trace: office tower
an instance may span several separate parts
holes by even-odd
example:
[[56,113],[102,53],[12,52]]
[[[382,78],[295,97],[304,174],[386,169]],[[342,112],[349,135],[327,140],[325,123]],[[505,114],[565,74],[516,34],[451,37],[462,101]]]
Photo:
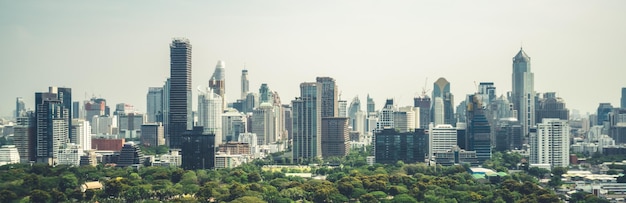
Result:
[[428,156],[429,146],[429,135],[422,129],[417,129],[411,132],[400,133],[392,129],[384,129],[384,130],[376,132],[374,136],[375,158],[375,163],[388,164],[395,164],[399,161],[409,164],[409,163],[424,162]]
[[495,137],[496,141],[495,150],[501,152],[513,150],[522,150],[522,142],[523,138],[522,131],[522,127],[519,122],[516,118],[501,118],[498,122],[496,128],[496,135]]
[[20,155],[15,145],[4,145],[0,147],[0,166],[6,165],[9,164],[15,164],[20,163]]
[[163,103],[163,87],[149,87],[149,89],[146,98],[147,96],[147,108],[146,110],[147,122],[151,123],[158,122],[163,122],[158,119],[161,115],[162,117]]
[[297,161],[322,156],[321,145],[321,91],[320,84],[313,82],[300,83],[300,97],[298,97],[292,101],[293,137],[293,158]]
[[106,100],[102,98],[95,98],[95,97],[90,99],[90,100],[85,102],[85,119],[89,121],[95,116],[108,116],[110,111],[108,106],[106,106]]
[[324,158],[331,157],[341,157],[345,156],[349,153],[350,149],[349,141],[348,118],[346,117],[325,117],[321,119],[322,139],[322,154]]
[[286,132],[285,136],[287,137],[285,138],[289,144],[290,145],[293,138],[293,125],[292,112],[292,108],[290,104],[284,104],[283,106],[282,104],[283,114],[284,128]]
[[264,102],[265,103],[261,103],[259,107],[254,109],[252,116],[252,128],[251,132],[257,134],[258,144],[263,145],[267,145],[276,142],[276,133],[277,135],[276,121],[274,109],[272,105],[268,103]]
[[227,109],[222,115],[222,140],[228,142],[233,141],[237,141],[239,134],[247,132],[247,118],[245,114],[241,113],[234,109]]
[[[439,122],[443,120],[443,124],[447,124],[456,125],[456,120],[454,114],[454,98],[450,90],[450,83],[446,79],[442,77],[437,80],[434,84],[433,92],[432,93],[433,107],[431,111],[431,120],[434,121]],[[438,118],[436,112],[440,114],[443,109],[443,118]],[[438,103],[443,104],[440,109],[435,109],[438,107],[434,106]],[[437,101],[437,98],[441,98],[441,101]],[[436,119],[439,119],[440,121],[436,121]]]
[[14,128],[14,133],[13,142],[18,150],[20,157],[21,163],[26,163],[36,160],[36,148],[37,144],[36,133],[36,128],[35,115],[33,111],[28,111],[22,116],[17,118],[16,122],[16,126]]
[[394,123],[394,113],[396,110],[393,99],[387,99],[385,104],[379,115],[377,124],[376,125],[376,130],[382,130],[386,128],[390,128],[393,129],[395,128]]
[[463,122],[457,122],[456,130],[457,136],[457,146],[462,149],[467,150],[468,148],[469,150],[467,136],[468,138],[467,131],[467,124]]
[[164,131],[163,125],[160,123],[146,123],[142,125],[141,126],[141,143],[143,146],[147,146],[151,147],[160,146],[165,144]]
[[321,117],[337,117],[338,113],[338,89],[334,79],[329,77],[316,77],[317,84],[318,82],[320,86],[321,107],[320,112],[321,110]]
[[566,107],[564,100],[560,97],[556,97],[556,92],[549,92],[544,93],[543,98],[539,99],[538,103],[535,109],[535,113],[536,123],[540,123],[545,118],[557,118],[561,120],[569,120],[569,111]]
[[465,123],[466,122],[467,104],[467,99],[465,100],[460,102],[458,106],[456,108],[455,118],[457,122],[461,122]]
[[73,102],[72,103],[72,111],[73,113],[72,118],[75,119],[85,119],[84,105],[83,107],[80,102],[76,101],[75,101]]
[[478,94],[481,100],[483,107],[487,107],[488,106],[497,98],[496,93],[496,88],[493,82],[480,82],[478,88]]
[[525,137],[528,133],[528,129],[535,125],[535,102],[534,79],[534,73],[531,72],[531,59],[520,47],[520,51],[513,57],[512,86],[511,99],[515,110],[517,110],[518,119],[523,127],[523,134]]
[[139,113],[133,112],[130,112],[126,113],[118,114],[118,131],[120,136],[127,139],[138,139],[141,135],[141,125],[143,125],[144,121],[144,115]]
[[353,100],[352,100],[348,109],[349,125],[352,129],[352,131],[356,131],[362,133],[360,134],[364,134],[367,132],[366,125],[366,112],[361,111],[361,104],[359,99],[357,95]]
[[516,118],[517,121],[517,115],[515,114],[516,110],[514,108],[513,104],[506,98],[504,96],[500,96],[493,102],[492,103],[491,107],[492,111],[495,115],[495,119],[509,118],[511,117]]
[[209,86],[215,94],[219,95],[222,101],[222,112],[225,108],[226,110],[225,91],[225,64],[222,60],[218,61],[218,62],[211,78],[209,81]]
[[248,74],[248,70],[244,68],[242,71],[241,80],[241,98],[243,101],[246,97],[249,91],[249,83]]
[[62,165],[79,166],[80,162],[80,158],[83,154],[83,151],[82,146],[78,145],[74,143],[66,143],[63,148],[59,149],[58,156],[59,156],[57,165]]
[[125,167],[143,164],[143,154],[140,149],[138,145],[136,145],[133,143],[125,143],[121,150],[118,161],[116,166],[119,167]]
[[243,103],[243,113],[249,113],[253,111],[254,109],[254,108],[258,107],[259,103],[259,96],[258,94],[253,92],[249,92],[246,96],[246,98]]
[[532,128],[530,135],[530,140],[529,144],[531,148],[530,153],[530,162],[531,166],[536,165],[550,166],[551,168],[558,167],[567,167],[569,164],[569,148],[570,128],[567,120],[563,120],[546,118],[540,123],[538,123],[536,130]]
[[70,139],[70,143],[73,143],[79,145],[81,150],[81,154],[84,151],[91,150],[91,126],[89,121],[86,121],[82,119],[72,119],[71,127],[71,131],[73,136]]
[[394,125],[397,130],[402,133],[403,132],[413,131],[415,129],[419,128],[419,110],[421,110],[417,107],[409,106],[404,106],[406,107],[402,107],[398,108],[398,111],[394,112]]
[[113,117],[105,116],[99,117],[101,116],[94,116],[91,120],[90,125],[91,123],[91,134],[98,135],[110,135],[114,133],[114,131],[118,131],[115,129],[113,129],[114,124],[114,120]]
[[174,39],[170,45],[170,63],[171,67],[170,71],[169,88],[169,107],[167,127],[168,129],[168,143],[170,148],[181,148],[181,137],[184,132],[191,129],[193,119],[192,114],[191,91],[192,59],[191,61],[192,47],[188,39]]
[[427,129],[431,120],[430,109],[431,111],[431,100],[423,91],[423,94],[419,97],[415,97],[414,100],[414,107],[418,107],[420,109],[419,114],[419,119],[420,117],[419,124],[421,129]]
[[[67,93],[72,91],[68,88],[64,88],[50,87],[48,92],[41,92],[35,93],[35,98],[36,108],[35,112],[36,134],[36,150],[35,154],[38,163],[46,163],[50,165],[54,165],[57,163],[58,155],[58,151],[69,139],[70,135],[70,123],[71,94]],[[62,103],[67,101],[70,103]]]
[[181,149],[182,157],[182,168],[186,170],[206,169],[210,169],[214,168],[215,162],[215,154],[217,145],[215,143],[216,138],[214,134],[210,133],[206,133],[203,127],[197,126],[192,130],[187,132],[183,134],[182,141],[182,151]]
[[134,106],[130,104],[126,103],[120,103],[116,104],[116,109],[115,107],[114,115],[121,115],[135,112]]
[[626,87],[623,87],[621,93],[621,106],[619,106],[623,109],[626,109]]
[[433,156],[437,152],[445,152],[451,149],[455,146],[457,146],[457,129],[453,126],[449,124],[443,124],[435,126],[431,123],[429,126],[429,148],[428,153],[429,157]]
[[372,99],[368,93],[367,98],[367,103],[366,103],[367,116],[369,117],[370,114],[376,112],[375,107],[375,103],[373,99],[373,97]]
[[16,106],[15,111],[14,118],[22,117],[25,112],[26,112],[25,105],[25,104],[22,97],[17,97],[16,100]]
[[169,118],[170,120],[169,114],[170,88],[171,84],[170,83],[170,78],[167,78],[163,86],[162,108],[162,115],[159,117],[157,117],[157,122],[161,122],[163,123],[164,133],[166,144],[166,145],[170,146],[169,143]]
[[432,120],[435,126],[445,124],[445,120],[444,115],[445,117],[444,103],[443,99],[440,97],[435,97],[433,101],[431,116],[432,114]]
[[606,120],[608,123],[609,119],[609,113],[613,110],[613,106],[609,103],[600,103],[598,108],[597,109],[597,125],[603,125],[603,124]]
[[491,126],[486,117],[484,109],[482,108],[481,99],[475,95],[470,95],[467,110],[467,129],[468,151],[476,151],[476,155],[480,164],[487,160],[491,158]]
[[345,100],[339,100],[338,103],[338,113],[337,117],[348,117],[347,112],[347,101]]
[[197,126],[202,126],[205,132],[205,133],[214,134],[215,136],[215,144],[218,145],[222,143],[222,113],[222,98],[218,94],[214,93],[212,89],[209,88],[205,91],[199,91],[198,100],[198,122]]
[[273,99],[272,92],[269,88],[269,87],[266,83],[262,83],[260,88],[259,89],[259,95],[260,99],[259,100],[259,104],[266,103],[271,104],[274,102]]

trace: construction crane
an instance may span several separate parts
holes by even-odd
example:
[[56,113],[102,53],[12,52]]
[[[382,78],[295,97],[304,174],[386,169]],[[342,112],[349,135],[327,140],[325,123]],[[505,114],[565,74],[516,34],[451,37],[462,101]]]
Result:
[[426,93],[431,90],[429,89],[427,89],[427,83],[428,79],[426,76],[424,87],[423,85],[422,92],[422,98],[425,98],[426,97]]

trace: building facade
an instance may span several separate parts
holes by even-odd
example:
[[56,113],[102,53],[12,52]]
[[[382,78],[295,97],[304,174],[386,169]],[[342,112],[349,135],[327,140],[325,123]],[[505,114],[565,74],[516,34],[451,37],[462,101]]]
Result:
[[191,131],[186,132],[183,136],[182,148],[181,152],[182,156],[182,168],[186,170],[207,169],[211,169],[215,167],[215,161],[216,149],[217,145],[215,143],[216,138],[215,134],[206,133],[206,131],[201,127],[193,127],[195,128]]
[[169,107],[167,127],[168,129],[168,141],[169,147],[177,149],[181,147],[182,141],[182,134],[191,129],[193,120],[192,113],[192,94],[191,89],[192,77],[191,79],[192,71],[192,47],[188,39],[174,39],[170,45],[170,68],[169,91],[168,97],[169,101]]
[[532,130],[530,134],[530,140],[529,144],[531,148],[530,153],[530,161],[531,167],[533,164],[540,165],[550,165],[552,168],[557,167],[567,167],[569,164],[569,152],[570,128],[567,120],[551,119],[544,119],[542,122],[537,124],[537,128]]
[[322,153],[323,157],[343,157],[347,155],[350,150],[349,138],[348,119],[347,117],[325,117],[321,119],[322,139]]
[[198,96],[198,111],[197,109],[198,117],[198,122],[197,126],[202,126],[206,132],[204,133],[214,134],[216,138],[216,146],[223,142],[222,133],[222,112],[223,114],[222,105],[222,98],[212,90],[208,89],[207,91],[203,92],[201,91]]
[[530,128],[534,126],[535,122],[535,102],[534,79],[534,73],[531,72],[531,59],[521,48],[520,50],[513,59],[512,87],[511,98],[514,108],[517,112],[517,118],[520,122],[523,128],[522,135],[527,135]]
[[292,101],[293,141],[293,159],[297,161],[316,157],[321,158],[322,154],[321,145],[321,91],[317,82],[306,82],[300,84],[300,97],[299,97]]
[[220,96],[221,102],[221,108],[222,112],[225,108],[226,110],[225,89],[225,62],[220,60],[218,62],[211,78],[209,81],[209,88],[216,94]]
[[148,123],[163,122],[162,116],[163,112],[163,94],[164,88],[162,87],[149,87],[148,92],[146,97],[147,105],[146,114]]
[[[435,122],[438,120],[443,121],[443,123],[437,123],[435,124],[449,124],[455,126],[456,122],[454,112],[454,97],[451,92],[451,85],[446,79],[442,77],[437,80],[433,85],[432,98],[433,103],[431,111],[431,120]],[[443,116],[441,119],[439,116],[443,111]],[[442,99],[439,102],[437,98]]]
[[423,129],[417,129],[411,132],[401,133],[398,132],[393,129],[384,129],[384,130],[376,132],[374,136],[375,158],[375,163],[388,164],[395,164],[399,161],[403,161],[405,163],[409,163],[424,162],[428,156],[429,145],[428,144],[429,140],[428,136]]

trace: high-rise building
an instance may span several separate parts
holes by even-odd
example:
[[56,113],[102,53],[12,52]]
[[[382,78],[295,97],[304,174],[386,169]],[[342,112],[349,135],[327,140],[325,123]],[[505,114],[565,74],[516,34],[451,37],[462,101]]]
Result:
[[534,79],[534,73],[531,72],[531,59],[521,48],[514,58],[513,56],[512,87],[511,98],[514,108],[517,112],[518,118],[523,128],[522,132],[525,137],[528,133],[528,130],[535,125],[535,102]]
[[397,111],[395,106],[394,103],[393,99],[387,99],[385,104],[384,106],[381,110],[377,124],[376,130],[382,130],[386,128],[388,128],[395,129],[394,122],[394,112]]
[[487,160],[491,158],[491,126],[486,116],[485,112],[481,103],[481,99],[475,95],[470,95],[467,107],[467,128],[466,135],[467,141],[468,151],[476,151],[476,155],[479,163],[482,163]]
[[221,144],[223,139],[222,136],[222,98],[218,94],[214,93],[212,89],[208,88],[207,91],[199,92],[198,99],[198,122],[197,126],[203,126],[206,134],[215,134],[215,144],[217,145]]
[[[437,117],[436,110],[437,98],[441,98],[442,107],[443,111],[443,124],[456,125],[456,120],[454,114],[454,98],[450,90],[450,83],[446,79],[442,77],[437,80],[434,84],[432,94],[432,99],[433,103],[431,113],[431,120],[436,122]],[[441,118],[438,119],[441,120]]]
[[152,146],[150,147],[160,146],[165,144],[164,133],[164,129],[162,124],[160,123],[146,123],[141,126],[141,144],[144,146]]
[[[56,165],[58,157],[58,151],[64,144],[68,142],[70,136],[71,98],[71,89],[65,88],[50,87],[48,92],[41,92],[35,93],[36,111],[35,109],[36,136],[35,151],[37,162],[52,165]],[[63,103],[67,101],[68,103]]]
[[374,136],[375,158],[375,163],[388,164],[395,164],[399,161],[403,161],[405,163],[409,163],[424,162],[428,156],[429,144],[429,135],[422,129],[417,129],[411,132],[400,133],[392,129],[384,129],[381,131],[376,132]]
[[171,85],[170,82],[170,78],[167,78],[163,86],[162,107],[162,115],[159,117],[157,117],[157,122],[161,122],[163,123],[164,133],[166,143],[169,147],[169,127],[168,129],[169,123],[169,118],[170,120],[169,113],[170,89]]
[[182,139],[182,151],[181,149],[182,157],[182,168],[186,170],[207,169],[212,169],[215,165],[215,161],[216,149],[218,145],[215,144],[215,134],[210,133],[206,133],[203,127],[197,126],[192,130],[187,132],[183,134]]
[[348,117],[347,112],[347,101],[345,100],[338,100],[338,113],[337,117]]
[[551,168],[558,167],[567,167],[569,164],[569,152],[570,128],[567,120],[552,119],[548,118],[542,121],[542,123],[538,123],[536,129],[531,129],[530,136],[530,165],[550,165]]
[[321,145],[321,91],[320,84],[315,82],[306,82],[300,84],[300,97],[298,97],[292,101],[293,139],[293,159],[297,161],[322,156]]
[[421,129],[427,129],[429,124],[431,121],[430,111],[431,107],[431,99],[424,93],[422,96],[414,98],[414,107],[418,107],[420,111],[419,112],[419,119],[420,117],[419,124]]
[[457,129],[449,124],[443,124],[435,126],[431,123],[429,126],[429,143],[428,156],[431,157],[437,152],[445,152],[449,150],[453,147],[457,145]]
[[609,113],[613,110],[613,106],[609,103],[600,103],[598,108],[597,109],[597,125],[603,125],[603,124],[606,120],[608,123],[609,119]]
[[493,82],[480,82],[478,88],[478,96],[479,96],[484,107],[488,106],[497,98],[496,93],[496,87],[495,87]]
[[239,134],[247,132],[247,118],[245,114],[241,113],[234,109],[228,108],[222,115],[222,140],[226,142],[237,141]]
[[94,116],[108,116],[110,111],[108,106],[106,106],[106,100],[102,98],[97,98],[93,97],[89,101],[85,101],[84,107],[85,113],[85,120],[91,121]]
[[170,148],[181,148],[182,134],[191,129],[193,120],[192,113],[191,93],[192,73],[192,47],[188,39],[182,39],[174,39],[170,45],[170,63],[171,67],[170,71],[169,88],[169,111],[167,127],[168,129],[168,143]]
[[323,157],[342,157],[347,155],[350,150],[349,138],[348,121],[348,117],[325,117],[321,119],[322,139],[322,153]]
[[15,118],[21,117],[26,113],[25,104],[22,97],[17,97],[16,100],[16,105],[14,117]]
[[329,77],[317,77],[316,80],[320,87],[321,107],[320,112],[321,110],[321,117],[337,117],[338,113],[338,89],[334,79]]
[[251,132],[257,134],[258,144],[263,145],[267,145],[276,142],[276,137],[277,131],[276,124],[277,120],[276,120],[273,106],[270,103],[264,102],[260,104],[260,106],[254,109],[252,116],[252,128]]
[[218,61],[218,62],[211,78],[209,81],[209,86],[215,94],[219,95],[222,101],[221,109],[222,111],[226,109],[225,90],[225,64],[222,60]]
[[125,167],[137,165],[142,164],[143,154],[140,149],[138,145],[136,145],[133,143],[125,143],[121,150],[118,161],[116,166],[119,167]]
[[510,117],[512,118],[501,118],[498,122],[496,128],[496,133],[495,137],[496,141],[495,150],[502,152],[510,150],[522,150],[522,144],[523,139],[522,132],[522,128],[519,122],[516,118]]
[[18,117],[16,121],[16,125],[14,128],[14,135],[13,139],[14,144],[18,150],[20,157],[21,163],[28,163],[36,160],[36,146],[37,142],[36,135],[36,128],[35,115],[33,111],[28,111],[22,117]]
[[543,98],[539,99],[537,105],[535,109],[535,123],[540,123],[545,118],[557,118],[561,120],[569,120],[569,111],[566,107],[564,100],[560,97],[556,97],[556,92],[548,92],[544,94]]
[[445,119],[444,117],[445,113],[444,106],[444,102],[442,98],[440,97],[435,97],[433,101],[431,116],[432,114],[432,121],[436,127],[436,125],[441,125],[445,124]]
[[163,106],[163,87],[149,87],[149,89],[147,95],[147,107],[146,111],[147,121],[149,123],[159,122],[163,122],[163,120],[158,118],[162,116]]
[[367,111],[367,115],[369,118],[369,115],[375,112],[376,112],[375,107],[375,103],[373,99],[373,97],[372,99],[368,93],[367,98],[366,109]]
[[619,106],[623,109],[626,109],[626,87],[623,87],[621,91],[621,106]]
[[406,132],[411,131],[420,127],[419,120],[419,113],[420,109],[418,107],[408,106],[404,106],[406,107],[402,107],[398,108],[398,111],[394,112],[394,123],[395,129],[402,133],[402,132]]
[[130,112],[131,113],[128,113],[118,114],[118,131],[120,136],[127,139],[138,139],[141,135],[141,127],[144,123],[144,118],[143,114]]
[[361,104],[359,99],[357,95],[352,101],[348,109],[348,117],[350,118],[349,123],[352,129],[352,131],[356,131],[363,135],[367,132],[366,125],[366,112],[361,111]]
[[268,85],[266,83],[262,83],[260,88],[259,89],[259,104],[266,103],[271,104],[274,102],[273,99],[272,91],[270,90]]
[[249,91],[249,85],[248,70],[244,68],[242,71],[241,80],[241,98],[243,101],[246,97]]
[[82,103],[78,101],[74,101],[73,103],[72,101],[72,111],[73,113],[72,118],[75,119],[85,119],[85,117],[84,106],[80,104]]
[[91,150],[91,127],[90,122],[82,119],[72,119],[71,127],[72,137],[70,137],[70,142],[80,146],[80,153],[82,154],[83,151]]

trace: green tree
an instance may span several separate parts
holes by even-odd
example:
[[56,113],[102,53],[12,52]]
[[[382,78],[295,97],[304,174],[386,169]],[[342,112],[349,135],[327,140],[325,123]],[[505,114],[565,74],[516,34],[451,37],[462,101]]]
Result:
[[245,196],[236,199],[230,202],[233,203],[264,203],[266,202],[262,200],[257,197]]
[[417,200],[409,195],[405,194],[401,194],[399,195],[394,197],[391,201],[393,203],[417,203]]
[[0,192],[0,202],[10,202],[17,199],[18,198],[17,194],[12,191],[5,189],[1,191]]
[[30,192],[30,201],[34,203],[43,203],[51,201],[51,196],[48,192],[41,190],[36,189]]

